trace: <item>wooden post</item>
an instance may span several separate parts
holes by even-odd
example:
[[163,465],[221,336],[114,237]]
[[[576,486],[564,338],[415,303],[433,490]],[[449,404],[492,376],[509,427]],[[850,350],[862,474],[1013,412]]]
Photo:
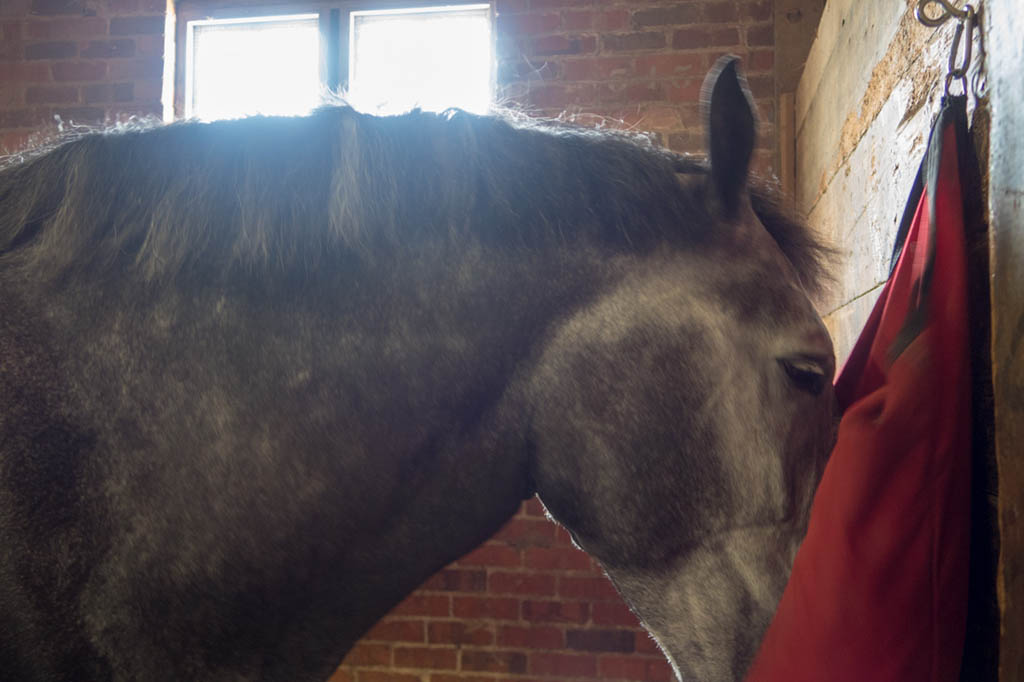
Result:
[[780,94],[778,100],[778,129],[779,175],[783,191],[789,202],[793,203],[795,194],[795,152],[796,148],[795,131],[794,92]]
[[1024,332],[1024,181],[1024,72],[1024,17],[1019,0],[992,0],[984,5],[984,29],[991,112],[989,179],[990,253],[992,312],[992,363],[995,412],[995,442],[999,481],[1000,556],[998,582],[1001,609],[1000,682],[1024,681]]

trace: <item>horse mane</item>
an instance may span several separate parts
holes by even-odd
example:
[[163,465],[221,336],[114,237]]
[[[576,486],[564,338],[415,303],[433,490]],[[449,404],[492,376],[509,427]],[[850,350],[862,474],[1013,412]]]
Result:
[[[676,173],[707,174],[704,164],[657,148],[648,137],[519,118],[478,116],[455,110],[438,114],[419,111],[392,117],[372,117],[345,107],[325,107],[306,117],[260,117],[207,123],[189,122],[88,134],[0,171],[0,262],[9,261],[45,279],[130,258],[147,279],[163,279],[203,265],[219,271],[267,266],[313,268],[330,252],[358,253],[415,243],[440,236],[525,247],[554,242],[591,241],[616,250],[637,252],[666,242],[689,246],[702,240],[713,226],[703,194],[704,183],[679,183]],[[764,182],[751,185],[752,206],[811,292],[820,289],[828,251],[804,224],[783,211],[778,191]]]

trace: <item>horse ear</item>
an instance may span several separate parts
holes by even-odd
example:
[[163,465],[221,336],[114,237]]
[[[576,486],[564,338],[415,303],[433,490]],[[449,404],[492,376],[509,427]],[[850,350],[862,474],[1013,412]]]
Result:
[[720,57],[705,79],[702,89],[702,104],[704,109],[710,159],[710,176],[719,209],[730,216],[738,209],[741,197],[746,187],[750,161],[756,137],[756,111],[746,81],[737,69],[739,58],[731,55]]

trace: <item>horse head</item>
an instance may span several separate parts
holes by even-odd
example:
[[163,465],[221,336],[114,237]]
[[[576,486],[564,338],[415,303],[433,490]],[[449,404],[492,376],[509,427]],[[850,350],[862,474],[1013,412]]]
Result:
[[610,292],[560,326],[532,375],[532,477],[548,511],[571,531],[578,545],[596,557],[672,662],[680,679],[707,682],[742,679],[776,607],[807,525],[811,501],[834,438],[833,352],[830,340],[793,265],[760,220],[748,186],[748,171],[755,141],[756,113],[734,58],[724,58],[708,76],[704,88],[710,160],[706,173],[681,173],[678,181],[703,194],[714,230],[699,248],[664,254],[624,266],[630,273]]

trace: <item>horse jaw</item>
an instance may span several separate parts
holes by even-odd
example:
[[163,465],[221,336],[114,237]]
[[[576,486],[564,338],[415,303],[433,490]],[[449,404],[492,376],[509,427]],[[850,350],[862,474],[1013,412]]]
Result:
[[[737,682],[743,679],[774,613],[787,580],[803,529],[768,526],[738,529],[709,538],[686,554],[671,569],[655,572],[608,569],[608,574],[660,646],[682,682]],[[773,545],[778,551],[765,551]]]

